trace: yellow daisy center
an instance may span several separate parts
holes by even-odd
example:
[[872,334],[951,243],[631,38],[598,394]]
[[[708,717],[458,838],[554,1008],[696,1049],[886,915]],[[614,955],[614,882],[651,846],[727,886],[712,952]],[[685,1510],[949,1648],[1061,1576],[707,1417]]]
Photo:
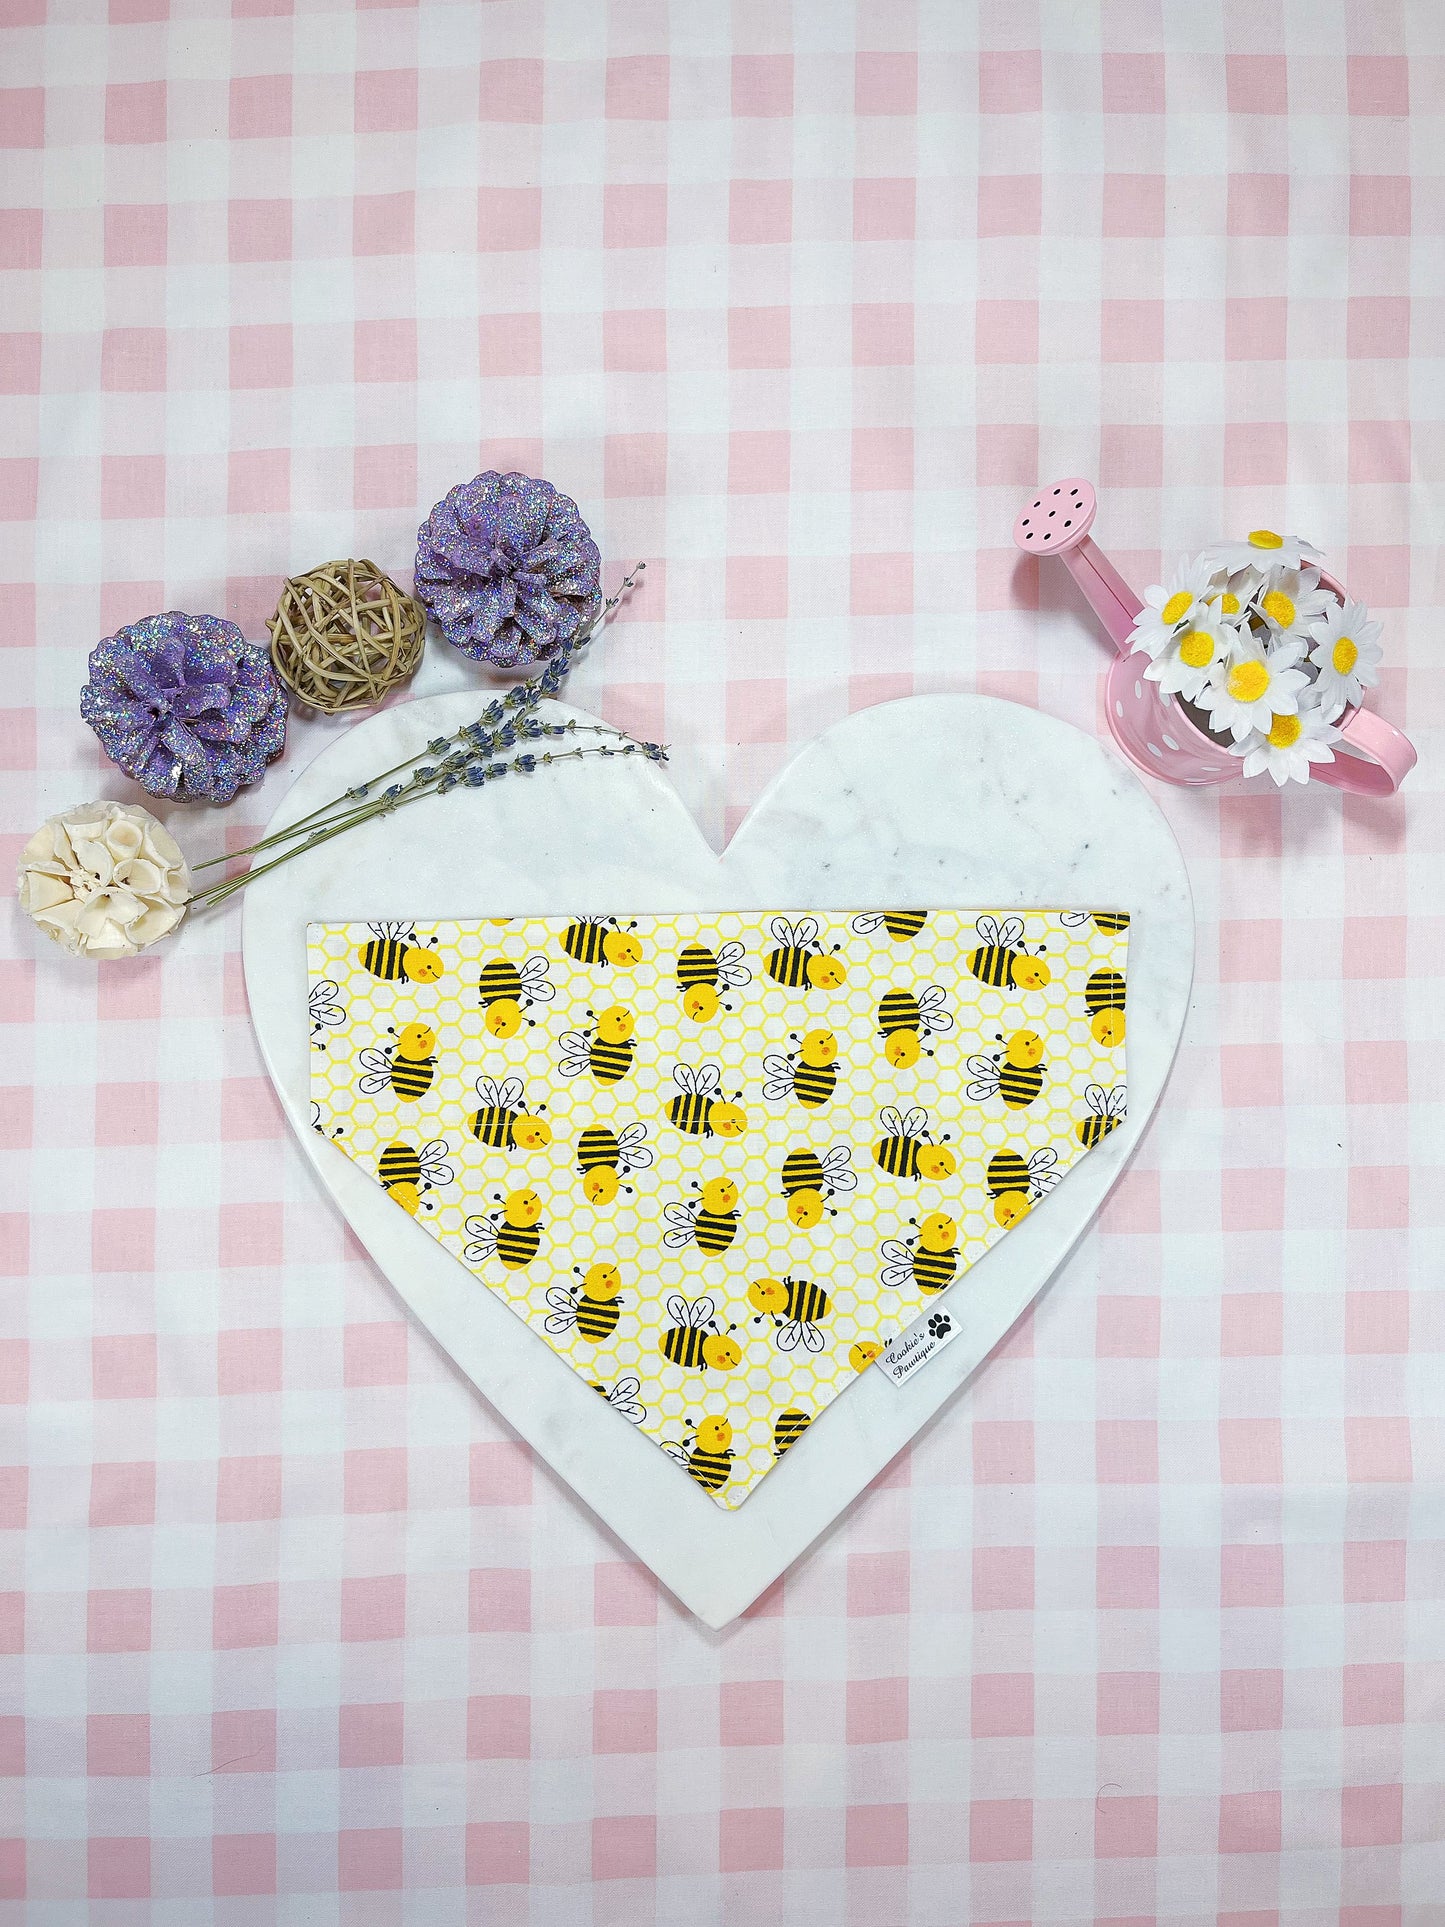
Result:
[[1268,741],[1273,747],[1282,748],[1293,746],[1298,740],[1302,732],[1302,725],[1298,715],[1280,715],[1274,717],[1268,736]]
[[1267,529],[1257,529],[1249,533],[1247,539],[1250,546],[1265,550],[1279,550],[1283,545],[1283,539],[1279,534]]
[[1290,597],[1280,590],[1272,590],[1264,596],[1261,607],[1278,628],[1285,629],[1289,628],[1294,624],[1296,617],[1296,606]]
[[1338,675],[1345,676],[1352,672],[1358,659],[1359,651],[1352,638],[1346,636],[1338,639],[1334,645],[1331,654],[1332,667]]
[[1215,650],[1214,638],[1205,630],[1189,630],[1182,638],[1179,648],[1180,659],[1189,667],[1195,669],[1207,668],[1213,659]]
[[1233,616],[1238,614],[1240,607],[1239,599],[1231,592],[1225,591],[1219,600],[1220,611],[1226,615]]
[[1178,591],[1166,601],[1161,612],[1161,620],[1167,625],[1171,626],[1179,622],[1192,604],[1193,597],[1188,591]]
[[1250,703],[1258,701],[1266,692],[1270,683],[1270,673],[1266,663],[1256,659],[1248,659],[1230,669],[1227,682],[1228,692],[1237,702]]

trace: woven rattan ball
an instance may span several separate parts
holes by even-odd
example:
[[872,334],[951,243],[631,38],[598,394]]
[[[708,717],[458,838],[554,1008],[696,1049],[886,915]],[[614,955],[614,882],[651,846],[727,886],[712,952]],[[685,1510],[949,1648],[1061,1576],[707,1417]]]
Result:
[[300,701],[323,713],[331,714],[374,705],[415,671],[423,652],[426,614],[420,603],[402,592],[372,561],[339,559],[287,581],[270,625],[272,662],[278,676]]

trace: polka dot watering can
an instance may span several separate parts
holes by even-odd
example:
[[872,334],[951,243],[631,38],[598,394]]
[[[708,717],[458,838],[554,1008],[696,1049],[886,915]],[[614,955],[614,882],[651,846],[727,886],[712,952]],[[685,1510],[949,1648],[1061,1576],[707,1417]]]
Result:
[[[1088,535],[1098,507],[1095,489],[1086,479],[1071,477],[1044,489],[1021,510],[1014,526],[1014,541],[1025,554],[1057,557],[1068,569],[1119,653],[1107,681],[1107,716],[1112,735],[1125,757],[1144,773],[1182,786],[1199,787],[1225,782],[1241,774],[1240,760],[1230,754],[1227,744],[1191,719],[1187,705],[1144,677],[1145,656],[1130,652],[1129,638],[1144,604]],[[1311,778],[1348,792],[1378,796],[1392,794],[1417,761],[1416,751],[1404,734],[1367,708],[1351,705],[1338,720],[1340,735],[1333,762],[1314,764]],[[1336,579],[1321,570],[1320,587],[1343,602],[1345,589]]]

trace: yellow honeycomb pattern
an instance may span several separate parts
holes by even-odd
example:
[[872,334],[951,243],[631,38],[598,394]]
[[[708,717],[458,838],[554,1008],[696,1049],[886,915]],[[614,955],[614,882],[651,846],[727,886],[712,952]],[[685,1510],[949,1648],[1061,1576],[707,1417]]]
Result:
[[725,1507],[737,1506],[806,1426],[1124,1114],[1127,915],[1119,911],[767,913],[313,925],[308,931],[314,1127],[360,1164],[629,1421],[638,1424]]

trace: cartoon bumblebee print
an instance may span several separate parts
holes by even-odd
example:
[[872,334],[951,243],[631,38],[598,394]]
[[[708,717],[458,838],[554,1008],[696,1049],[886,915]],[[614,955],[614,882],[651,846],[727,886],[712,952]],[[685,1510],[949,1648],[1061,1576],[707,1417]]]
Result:
[[667,1296],[665,1308],[669,1323],[661,1334],[658,1348],[665,1361],[687,1370],[728,1372],[736,1369],[742,1361],[742,1346],[731,1336],[731,1329],[724,1331],[716,1318],[713,1299],[708,1295],[690,1302],[679,1293]]
[[918,937],[928,919],[927,911],[863,912],[853,917],[851,927],[856,934],[868,935],[882,928],[894,942],[900,944],[910,942]]
[[943,1035],[953,1027],[953,1019],[946,1009],[946,993],[940,985],[934,984],[917,991],[895,986],[885,992],[877,1007],[878,1027],[884,1060],[894,1069],[910,1068],[918,1063],[920,1055],[926,1048],[924,1039]]
[[634,967],[643,960],[644,945],[635,932],[635,922],[624,927],[617,918],[587,917],[571,922],[562,933],[561,946],[567,956],[581,963],[600,969]]
[[993,1202],[993,1215],[999,1227],[1007,1229],[1028,1213],[1033,1204],[1052,1190],[1060,1175],[1057,1152],[1051,1147],[1041,1147],[1026,1157],[1014,1149],[1001,1149],[989,1159],[986,1170],[987,1190]]
[[475,1086],[479,1108],[469,1116],[468,1129],[481,1144],[510,1152],[543,1150],[552,1142],[552,1132],[548,1121],[526,1109],[525,1088],[521,1079],[511,1078],[499,1083],[491,1078],[480,1077]]
[[358,953],[360,964],[374,978],[387,983],[406,981],[416,984],[434,984],[442,977],[444,966],[438,950],[417,941],[414,923],[374,923],[367,926],[371,934]]
[[680,1250],[692,1244],[702,1255],[719,1256],[728,1251],[736,1239],[740,1224],[739,1187],[730,1176],[716,1176],[701,1185],[695,1203],[675,1202],[665,1205],[663,1215],[669,1226],[663,1238],[663,1245],[671,1250]]
[[[638,1396],[642,1388],[640,1378],[634,1374],[629,1374],[617,1380],[610,1388],[594,1381],[594,1389],[600,1394],[607,1406],[634,1425],[641,1425],[647,1417],[647,1409],[641,1402]],[[564,1321],[562,1330],[568,1329]]]
[[716,951],[701,943],[689,943],[677,954],[676,979],[685,1015],[695,1023],[707,1022],[725,1008],[720,994],[725,990],[736,990],[752,981],[752,971],[743,961],[744,951],[741,941],[733,940],[721,945]]
[[433,1208],[426,1194],[450,1186],[454,1181],[454,1170],[447,1161],[449,1150],[445,1140],[431,1140],[417,1148],[405,1141],[392,1142],[381,1154],[377,1169],[379,1181],[392,1200],[412,1216]]
[[945,1142],[934,1143],[930,1131],[927,1111],[916,1107],[904,1115],[891,1106],[880,1111],[880,1124],[884,1134],[873,1145],[873,1160],[876,1166],[890,1177],[911,1181],[925,1178],[939,1180],[953,1176],[957,1169],[956,1158]]
[[993,917],[983,917],[977,920],[976,929],[981,942],[968,956],[968,968],[979,982],[994,987],[1025,990],[1043,990],[1052,980],[1052,972],[1042,953],[1042,943],[1036,955],[1023,946],[1025,924],[1020,917],[1007,918],[1001,923]]
[[499,1210],[488,1215],[474,1215],[466,1219],[465,1228],[469,1241],[463,1252],[465,1262],[473,1266],[483,1266],[494,1256],[509,1270],[518,1270],[530,1265],[541,1250],[543,1234],[543,1200],[533,1188],[522,1187],[506,1195]]
[[708,1493],[716,1493],[732,1476],[735,1454],[732,1448],[734,1429],[729,1419],[723,1416],[706,1417],[681,1441],[667,1443],[664,1448]]
[[1001,1050],[990,1056],[979,1054],[968,1058],[966,1068],[972,1080],[966,1087],[965,1094],[971,1101],[982,1103],[999,1096],[1006,1108],[1013,1110],[1025,1109],[1038,1099],[1043,1089],[1045,1074],[1043,1039],[1033,1030],[1021,1029],[1005,1039],[1000,1035]]
[[[597,1343],[608,1339],[616,1332],[624,1304],[620,1271],[612,1261],[598,1261],[583,1272],[573,1266],[581,1281],[574,1287],[549,1287],[545,1301],[551,1309],[544,1323],[544,1329],[553,1336],[574,1330],[584,1339]],[[641,1390],[638,1381],[632,1380],[634,1387]]]
[[564,1076],[576,1076],[589,1071],[598,1084],[616,1084],[626,1077],[631,1068],[637,1045],[635,1036],[636,1015],[624,1005],[611,1005],[595,1015],[589,1010],[587,1014],[594,1020],[587,1030],[572,1030],[562,1033],[560,1066]]
[[765,960],[766,974],[773,983],[793,992],[836,989],[846,981],[846,964],[833,952],[824,951],[819,939],[819,925],[815,918],[803,918],[795,925],[778,916],[769,926],[774,943]]
[[958,1227],[954,1218],[946,1211],[934,1211],[917,1223],[913,1239],[889,1240],[882,1245],[881,1254],[885,1262],[880,1281],[886,1288],[895,1289],[910,1284],[927,1294],[938,1293],[952,1283],[958,1268]]
[[748,1287],[748,1300],[759,1315],[757,1322],[770,1318],[774,1327],[776,1344],[784,1353],[801,1347],[810,1352],[822,1352],[826,1343],[822,1324],[830,1309],[829,1294],[821,1285],[788,1276],[781,1279],[770,1277],[757,1279]]
[[[309,1152],[322,1170],[344,1156],[457,1263],[460,1303],[497,1298],[583,1382],[587,1450],[622,1437],[613,1415],[674,1462],[663,1483],[734,1510],[788,1457],[803,1478],[834,1449],[829,1409],[915,1319],[990,1320],[991,1269],[973,1272],[981,1255],[1043,1204],[1074,1165],[1106,1144],[1126,1146],[1130,910],[1109,905],[936,909],[903,885],[900,897],[849,909],[437,918],[421,903],[414,921],[314,924],[301,986],[311,1074]],[[608,1476],[631,1477],[636,1453],[622,1447]]]
[[764,1097],[772,1102],[791,1097],[804,1109],[815,1110],[824,1106],[837,1090],[840,1072],[838,1042],[833,1030],[819,1027],[793,1039],[797,1047],[786,1055],[774,1053],[764,1057]]
[[436,1062],[436,1032],[427,1025],[415,1023],[406,1026],[399,1034],[392,1032],[395,1042],[388,1048],[367,1048],[359,1055],[363,1073],[359,1080],[359,1088],[364,1094],[373,1095],[389,1087],[401,1099],[414,1102],[424,1096],[432,1084]]
[[593,1206],[605,1206],[613,1202],[624,1187],[623,1180],[633,1173],[651,1167],[654,1153],[646,1142],[647,1126],[638,1120],[632,1120],[618,1129],[610,1125],[593,1123],[584,1127],[577,1141],[577,1168],[582,1181],[582,1193]]
[[668,1120],[679,1132],[689,1136],[740,1138],[748,1128],[747,1112],[737,1103],[723,1097],[717,1064],[706,1063],[695,1069],[680,1063],[672,1068],[672,1078],[678,1092],[669,1099],[666,1113]]
[[311,984],[308,996],[308,1016],[310,1024],[312,1048],[322,1051],[328,1049],[323,1032],[345,1024],[347,1017],[346,1009],[337,1001],[341,994],[338,984],[329,978]]
[[789,1220],[797,1229],[807,1230],[816,1227],[833,1208],[829,1201],[836,1195],[853,1191],[857,1185],[857,1174],[853,1168],[851,1147],[846,1143],[837,1143],[821,1156],[808,1147],[793,1148],[786,1153],[781,1168],[781,1190]]
[[517,1036],[524,1024],[536,1022],[527,1015],[533,1006],[551,1002],[555,995],[555,987],[549,979],[547,958],[541,955],[528,956],[519,966],[496,954],[483,965],[478,981],[479,998],[484,1012],[484,1026],[490,1036],[503,1040]]

